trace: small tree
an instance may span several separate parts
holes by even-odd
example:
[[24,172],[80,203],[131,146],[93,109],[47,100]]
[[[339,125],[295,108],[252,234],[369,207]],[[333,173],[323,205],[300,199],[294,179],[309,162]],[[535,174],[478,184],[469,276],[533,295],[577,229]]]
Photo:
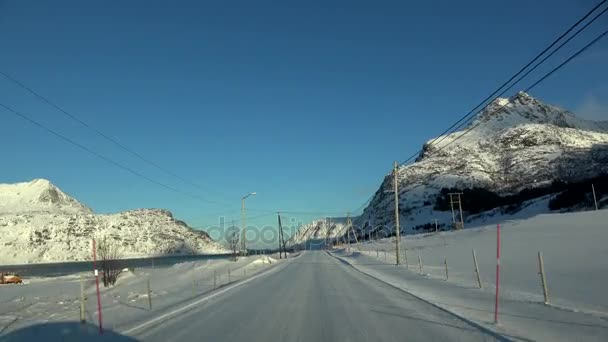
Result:
[[97,241],[97,252],[101,268],[103,283],[105,287],[116,285],[115,284],[119,275],[122,271],[122,264],[120,260],[122,256],[119,246],[115,241],[111,240],[104,236]]
[[238,255],[239,251],[238,250],[240,238],[240,233],[238,228],[233,224],[228,230],[227,233],[226,239],[228,243],[229,249],[232,251],[233,255],[233,260],[236,261],[238,260]]

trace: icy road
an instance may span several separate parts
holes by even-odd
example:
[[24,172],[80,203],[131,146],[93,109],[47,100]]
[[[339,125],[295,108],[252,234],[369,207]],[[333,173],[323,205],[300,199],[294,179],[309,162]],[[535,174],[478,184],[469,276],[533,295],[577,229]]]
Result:
[[322,251],[310,251],[282,265],[282,269],[230,290],[195,308],[161,323],[157,323],[130,334],[134,339],[146,341],[365,341],[479,341],[494,340],[493,336],[488,335],[458,318],[363,274]]

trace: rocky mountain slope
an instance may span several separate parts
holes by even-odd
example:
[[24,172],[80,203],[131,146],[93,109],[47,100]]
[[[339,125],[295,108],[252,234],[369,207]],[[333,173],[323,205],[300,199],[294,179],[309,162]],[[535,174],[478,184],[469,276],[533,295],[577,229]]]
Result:
[[343,217],[333,217],[329,218],[317,219],[308,224],[302,226],[298,229],[297,233],[288,239],[287,245],[297,245],[305,243],[307,241],[315,241],[322,242],[328,239],[334,239],[344,234],[347,222],[347,218]]
[[[468,126],[457,132],[437,138],[442,142],[431,144],[432,139],[424,144],[423,151],[418,157],[415,163],[399,168],[400,210],[402,229],[411,233],[414,226],[429,223],[436,219],[447,223],[452,221],[451,213],[433,211],[433,204],[441,188],[467,188],[480,187],[503,195],[516,193],[526,188],[534,188],[549,184],[556,179],[574,181],[591,177],[608,172],[608,122],[596,122],[580,119],[569,111],[543,103],[527,94],[520,92],[511,99],[497,99],[476,116]],[[383,190],[393,188],[393,176],[388,174],[368,206],[354,222],[358,228],[368,232],[375,226],[392,226],[394,221],[394,195]],[[463,137],[462,134],[472,126],[477,126]]]
[[189,254],[210,254],[227,252],[224,248],[215,242],[204,232],[192,229],[183,222],[175,219],[169,211],[158,209],[142,209],[112,214],[96,214],[46,180],[37,179],[30,182],[13,184],[0,184],[0,264],[14,264],[40,262],[53,262],[91,259],[91,241],[93,237],[99,238],[106,237],[120,245],[124,257],[132,257]]

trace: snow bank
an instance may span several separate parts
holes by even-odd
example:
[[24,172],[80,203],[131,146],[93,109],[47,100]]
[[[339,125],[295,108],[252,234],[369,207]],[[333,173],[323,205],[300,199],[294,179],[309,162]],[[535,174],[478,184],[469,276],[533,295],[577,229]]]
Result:
[[[238,281],[278,264],[278,260],[265,256],[240,257],[237,262],[224,259],[187,262],[170,267],[137,269],[123,273],[119,276],[116,286],[108,288],[101,287],[104,325],[111,329],[120,329],[134,323],[153,317],[163,311],[186,303],[203,294],[232,282]],[[0,285],[0,337],[4,334],[22,327],[40,323],[79,320],[80,296],[80,274],[51,278],[28,278],[25,285]],[[94,277],[88,273],[82,275],[85,289],[87,322],[97,324],[96,294]],[[149,280],[150,284],[153,309],[149,310],[147,286]]]

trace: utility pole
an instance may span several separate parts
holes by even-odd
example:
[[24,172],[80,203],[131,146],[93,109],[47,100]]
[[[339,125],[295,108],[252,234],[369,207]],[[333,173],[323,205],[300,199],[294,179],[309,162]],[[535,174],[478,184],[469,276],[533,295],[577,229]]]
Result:
[[347,253],[350,253],[350,236],[351,232],[349,228],[347,226]]
[[[458,204],[459,208],[460,216],[460,229],[464,228],[463,216],[462,209],[461,197],[462,193],[449,193],[452,212],[453,218],[453,224],[455,227],[457,226],[456,221],[454,209],[454,204]],[[457,200],[454,200],[454,196],[457,196]]]
[[327,235],[326,233],[327,241],[328,250],[330,245],[329,244],[330,237],[331,235],[330,236],[331,224],[331,218],[328,218]]
[[286,243],[284,233],[282,226],[281,220],[280,213],[278,213],[279,217],[279,221],[280,239],[280,243],[282,243],[282,247],[285,260],[286,258],[287,260],[286,247]]
[[459,227],[462,229],[464,229],[464,223],[462,207],[461,196],[463,194],[459,193],[458,196],[458,201],[460,213],[461,226]]
[[241,209],[242,227],[241,247],[241,252],[245,254],[246,247],[245,243],[246,229],[246,224],[245,205],[245,197],[242,197]]
[[279,257],[281,260],[282,240],[282,226],[281,221],[280,212],[277,212],[278,218],[278,235],[279,253]]
[[256,192],[252,192],[242,197],[241,209],[242,219],[242,230],[241,247],[242,251],[245,255],[247,254],[246,245],[246,222],[245,203],[245,199],[252,195],[256,195]]
[[454,203],[453,198],[453,194],[451,193],[449,193],[451,209],[453,220],[453,225],[454,227],[456,222],[455,218],[455,214],[453,205]]
[[354,230],[354,227],[352,226],[352,222],[350,218],[350,213],[347,213],[347,226],[352,230],[355,240],[357,247],[358,250],[360,250],[359,246],[358,239]]
[[328,217],[326,217],[324,222],[326,227],[326,228],[325,244],[324,244],[325,249],[327,249],[328,239],[328,234],[329,228]]
[[396,265],[400,265],[400,250],[399,246],[400,234],[399,208],[399,201],[398,178],[398,164],[395,160],[393,170],[394,180],[394,184],[395,218],[395,222],[396,228],[395,226],[396,236],[395,244],[396,250]]

